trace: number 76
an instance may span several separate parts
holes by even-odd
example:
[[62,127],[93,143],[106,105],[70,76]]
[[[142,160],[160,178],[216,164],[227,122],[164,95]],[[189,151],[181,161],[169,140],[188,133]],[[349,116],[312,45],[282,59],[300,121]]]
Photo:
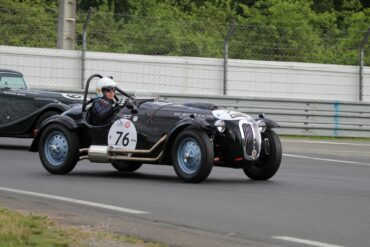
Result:
[[127,146],[129,143],[129,139],[128,137],[129,133],[126,133],[123,137],[124,132],[119,131],[115,132],[118,134],[118,137],[116,141],[115,145],[119,145],[117,144],[119,143],[122,136],[123,136],[122,140],[122,144],[123,146]]

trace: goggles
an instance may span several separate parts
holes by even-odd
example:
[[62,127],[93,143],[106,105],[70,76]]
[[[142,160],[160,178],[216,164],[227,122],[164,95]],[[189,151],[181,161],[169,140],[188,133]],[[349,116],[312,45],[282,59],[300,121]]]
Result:
[[110,88],[103,88],[105,89],[102,91],[107,92],[109,93],[110,92],[115,92],[116,89],[114,88],[108,87]]

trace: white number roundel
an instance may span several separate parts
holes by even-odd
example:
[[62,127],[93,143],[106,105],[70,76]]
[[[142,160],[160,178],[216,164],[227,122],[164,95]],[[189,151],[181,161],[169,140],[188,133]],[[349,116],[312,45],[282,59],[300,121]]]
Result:
[[108,145],[113,147],[116,148],[122,148],[132,150],[136,148],[137,142],[137,133],[135,125],[130,120],[126,119],[120,119],[116,121],[115,121],[111,127],[108,134]]

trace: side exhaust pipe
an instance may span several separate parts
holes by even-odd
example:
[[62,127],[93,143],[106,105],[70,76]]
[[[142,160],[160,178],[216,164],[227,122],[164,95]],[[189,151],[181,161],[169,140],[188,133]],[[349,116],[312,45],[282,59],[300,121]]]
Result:
[[154,152],[158,147],[166,141],[168,135],[164,135],[164,136],[148,150],[130,150],[119,148],[114,148],[110,146],[106,146],[92,145],[88,148],[84,148],[79,150],[80,154],[80,160],[87,159],[92,162],[101,163],[108,163],[112,160],[131,161],[154,162],[159,161],[163,155],[163,151],[160,152],[158,156],[154,157],[134,157],[128,156],[134,154],[150,154]]

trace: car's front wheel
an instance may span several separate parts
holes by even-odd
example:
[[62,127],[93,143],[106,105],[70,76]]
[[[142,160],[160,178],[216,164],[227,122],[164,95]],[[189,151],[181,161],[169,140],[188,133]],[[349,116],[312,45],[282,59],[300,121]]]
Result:
[[39,143],[39,155],[42,163],[45,169],[49,172],[53,174],[66,174],[70,172],[75,166],[79,158],[79,142],[78,137],[76,133],[59,124],[51,124],[45,128],[41,135]]
[[271,130],[267,130],[263,138],[268,138],[269,142],[269,151],[268,149],[269,154],[262,153],[259,160],[256,162],[247,166],[247,167],[243,169],[244,173],[252,180],[267,180],[271,178],[277,171],[279,169],[282,157],[282,149],[280,140],[278,136],[275,132]]
[[121,172],[133,172],[139,169],[142,165],[142,163],[136,163],[132,162],[122,161],[112,160],[114,161],[111,161],[112,166],[117,170]]
[[209,175],[213,167],[213,162],[214,157],[213,146],[212,142],[209,137],[205,132],[195,129],[187,129],[179,134],[176,138],[174,142],[171,154],[172,160],[176,174],[182,179],[186,182],[198,183],[206,179]]

